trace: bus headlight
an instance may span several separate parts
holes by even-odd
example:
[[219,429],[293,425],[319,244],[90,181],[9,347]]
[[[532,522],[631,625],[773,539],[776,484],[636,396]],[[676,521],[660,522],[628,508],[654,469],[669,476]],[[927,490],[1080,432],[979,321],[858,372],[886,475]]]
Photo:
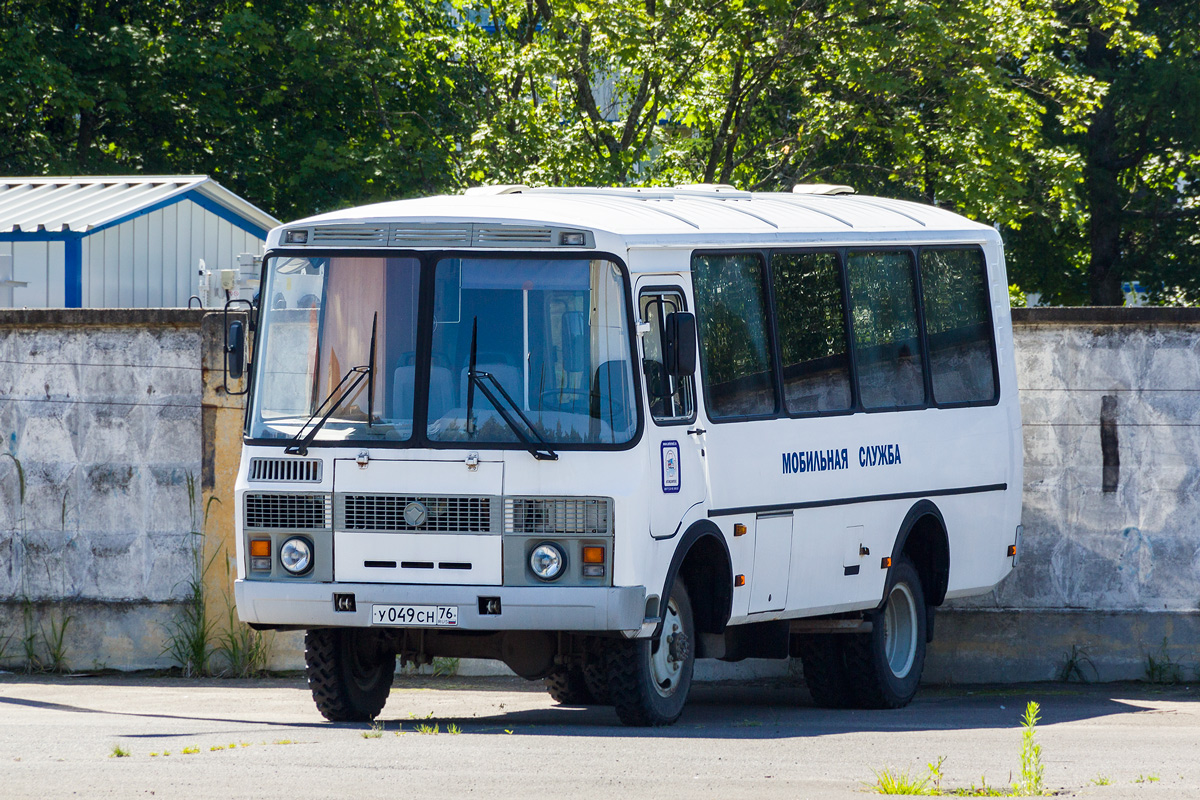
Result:
[[294,575],[304,574],[312,565],[312,548],[309,542],[303,538],[295,537],[285,541],[279,551],[280,562],[286,571]]
[[564,551],[557,544],[546,542],[536,546],[532,551],[530,557],[530,566],[535,576],[544,581],[553,581],[563,574],[566,563]]

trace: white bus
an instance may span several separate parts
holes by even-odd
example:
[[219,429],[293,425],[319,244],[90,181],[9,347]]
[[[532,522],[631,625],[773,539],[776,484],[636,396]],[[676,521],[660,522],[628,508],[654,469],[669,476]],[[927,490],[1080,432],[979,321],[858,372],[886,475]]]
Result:
[[[318,709],[329,720],[367,720],[381,713],[399,659],[420,665],[436,657],[494,657],[528,679],[542,679],[559,704],[611,704],[627,725],[669,725],[681,715],[697,659],[800,658],[812,698],[820,705],[880,708],[906,705],[917,689],[937,607],[947,599],[987,592],[1011,570],[1020,544],[1022,444],[1007,287],[1000,238],[993,229],[935,207],[854,195],[848,187],[799,186],[791,193],[746,193],[722,185],[648,189],[506,187],[348,209],[290,223],[270,232],[265,253],[242,461],[237,482],[237,607],[241,619],[259,628],[305,630],[307,675]],[[229,363],[242,368],[241,338],[234,333]]]

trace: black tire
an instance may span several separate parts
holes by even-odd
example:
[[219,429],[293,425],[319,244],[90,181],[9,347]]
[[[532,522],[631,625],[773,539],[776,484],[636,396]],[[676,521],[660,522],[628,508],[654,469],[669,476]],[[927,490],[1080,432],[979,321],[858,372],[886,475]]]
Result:
[[558,705],[589,705],[594,704],[595,700],[586,682],[583,667],[577,666],[559,666],[542,681],[551,697]]
[[691,684],[695,658],[693,613],[690,600],[682,580],[676,580],[667,603],[658,635],[652,638],[612,641],[606,651],[608,686],[612,702],[621,721],[630,726],[655,727],[673,724],[682,713]]
[[802,663],[805,683],[816,706],[826,708],[849,708],[857,704],[849,686],[844,655],[845,634],[814,634],[799,637],[797,645]]
[[918,688],[926,653],[926,609],[923,589],[916,569],[907,557],[900,557],[890,570],[883,609],[866,616],[873,624],[872,633],[846,635],[845,653],[846,671],[856,704],[860,707],[878,709],[903,707],[911,701]]
[[605,706],[612,705],[612,701],[608,683],[607,667],[603,661],[589,661],[583,668],[583,676],[586,687],[591,695],[593,704]]
[[384,651],[376,630],[352,629],[316,629],[307,631],[305,637],[305,657],[307,680],[317,708],[326,719],[335,722],[369,721],[377,717],[386,703],[395,671],[395,655]]

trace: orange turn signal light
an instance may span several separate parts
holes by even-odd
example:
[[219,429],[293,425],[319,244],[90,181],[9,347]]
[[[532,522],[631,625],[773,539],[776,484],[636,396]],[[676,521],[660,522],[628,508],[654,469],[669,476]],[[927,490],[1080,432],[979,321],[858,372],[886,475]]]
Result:
[[1007,553],[1009,557],[1016,557],[1017,548],[1015,544],[1008,546]]
[[735,523],[734,528],[734,537],[745,535],[747,532],[747,526],[742,523]]
[[892,565],[892,557],[883,557],[881,560],[881,569],[889,569]]
[[735,587],[739,587],[744,586],[746,582],[744,574],[740,574],[735,576],[734,583]]
[[603,564],[605,561],[605,548],[601,546],[584,546],[582,549],[582,559],[583,563],[592,564]]
[[250,555],[253,557],[270,557],[271,553],[271,541],[268,539],[257,539],[250,542]]

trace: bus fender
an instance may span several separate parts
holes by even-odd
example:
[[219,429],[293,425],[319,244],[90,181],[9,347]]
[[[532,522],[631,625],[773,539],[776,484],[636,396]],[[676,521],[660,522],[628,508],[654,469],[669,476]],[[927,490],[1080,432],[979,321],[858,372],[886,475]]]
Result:
[[[679,539],[665,578],[660,604],[668,597],[681,569],[685,569],[685,580],[690,578],[691,597],[697,632],[722,633],[731,614],[733,594],[732,563],[725,537],[718,526],[709,519],[701,519],[691,524]],[[707,593],[696,593],[702,585],[706,585]],[[653,635],[657,637],[662,624],[661,619]],[[696,557],[688,560],[695,550]]]
[[[914,563],[922,580],[927,603],[927,639],[932,640],[935,609],[944,602],[949,576],[949,544],[944,519],[937,505],[928,499],[923,499],[914,504],[905,517],[900,527],[891,553],[892,563],[896,563],[903,553],[911,549]],[[890,583],[889,575],[877,610],[882,610]]]

